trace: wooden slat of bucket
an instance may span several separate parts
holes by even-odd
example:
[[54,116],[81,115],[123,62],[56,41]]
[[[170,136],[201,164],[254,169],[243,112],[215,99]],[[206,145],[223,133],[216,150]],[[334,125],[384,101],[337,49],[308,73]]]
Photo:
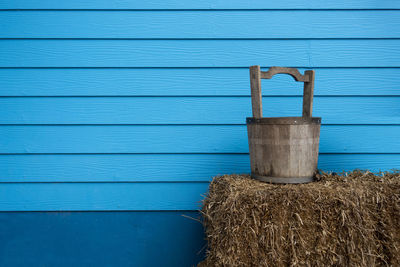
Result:
[[307,181],[311,181],[317,166],[318,160],[320,124],[271,124],[249,123],[248,126],[250,156],[251,162],[251,171],[254,178],[265,177],[261,180],[277,183],[299,183]]

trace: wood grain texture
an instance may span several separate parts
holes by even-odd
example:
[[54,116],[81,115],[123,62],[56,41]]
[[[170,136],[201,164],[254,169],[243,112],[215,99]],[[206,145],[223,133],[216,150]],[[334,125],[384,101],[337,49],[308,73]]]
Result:
[[17,40],[0,40],[0,67],[245,67],[262,63],[262,66],[272,66],[276,65],[296,67],[400,67],[400,40],[394,39],[359,40],[355,39],[347,40],[340,40],[156,40]]
[[[148,96],[250,96],[248,68],[175,68],[89,69],[0,69],[0,96]],[[397,80],[400,75],[400,68],[315,68],[317,75],[315,79],[316,86],[315,95],[331,96],[338,95],[362,95],[366,96],[383,95],[400,95],[400,84]],[[293,82],[292,78],[285,75],[279,75],[268,81],[262,81],[264,86],[263,95],[302,95],[302,84]],[[158,79],[153,79],[156,72]],[[303,73],[306,69],[298,69]]]
[[[246,126],[242,125],[213,125],[183,126],[179,125],[149,126],[142,125],[136,126],[78,126],[0,126],[0,153],[4,154],[13,153],[150,153],[248,153]],[[326,125],[321,127],[320,153],[400,153],[400,126],[396,125],[385,126],[365,125]]]
[[[210,181],[213,176],[225,174],[237,174],[250,173],[250,160],[248,154],[31,154],[27,155],[23,154],[1,154],[0,159],[0,182],[166,182],[170,181],[177,182],[199,182]],[[326,171],[340,172],[345,170],[362,169],[368,169],[372,171],[387,170],[400,167],[400,154],[319,154],[318,167]]]
[[[251,97],[2,97],[0,101],[0,124],[245,124],[245,118],[251,116]],[[323,117],[323,124],[400,124],[400,97],[396,96],[388,97],[314,97],[314,116]],[[302,97],[284,97],[263,97],[264,108],[263,113],[265,117],[293,116],[302,116]],[[265,82],[263,90],[268,92],[269,84]]]
[[248,138],[251,168],[251,176],[258,180],[274,183],[303,183],[312,181],[317,168],[319,150],[320,128],[320,119],[311,121],[308,117],[303,117],[306,121],[299,124],[295,122],[300,118],[290,120],[286,118],[287,123],[282,121],[274,122],[270,119],[265,118],[262,120],[247,120],[247,126]]
[[309,81],[308,82],[304,82],[303,96],[302,115],[305,118],[312,118],[313,106],[314,89],[315,71],[313,70],[307,70],[303,76],[307,76]]
[[231,173],[249,173],[249,160],[248,155],[242,154],[124,154],[114,155],[110,154],[80,155],[3,155],[0,155],[0,171],[1,175],[0,182],[80,182],[94,182],[99,181],[116,182],[127,181],[131,182],[138,181],[150,182],[161,181],[165,182],[172,181],[210,181],[213,176]]
[[321,154],[319,158],[318,168],[327,171],[343,172],[344,171],[351,171],[355,169],[368,170],[376,172],[381,171],[389,171],[393,170],[400,171],[400,154]]
[[152,9],[207,9],[284,9],[400,9],[399,1],[393,0],[378,1],[374,0],[354,0],[350,1],[346,0],[330,0],[326,1],[312,0],[307,1],[299,0],[291,0],[277,1],[273,2],[260,0],[245,1],[237,0],[226,1],[220,0],[188,0],[183,2],[178,0],[167,0],[169,1],[157,0],[142,1],[136,0],[71,0],[67,1],[41,0],[15,0],[11,1],[4,1],[0,2],[0,8],[5,9]]
[[262,102],[262,94],[261,81],[261,77],[260,66],[256,65],[255,66],[251,66],[249,70],[250,74],[251,99],[252,107],[252,116],[256,118],[261,118],[262,116],[262,109],[263,111]]
[[291,76],[295,81],[305,82],[309,82],[310,81],[308,75],[304,74],[301,74],[298,69],[294,68],[282,67],[273,66],[268,69],[268,71],[264,72],[261,73],[261,78],[264,79],[271,79],[274,75],[279,74],[287,74]]
[[[303,75],[296,68],[278,67],[270,67],[267,72],[260,72],[260,66],[250,66],[251,97],[253,118],[247,118],[247,127],[250,159],[251,165],[251,176],[256,179],[266,182],[275,183],[304,183],[312,181],[317,169],[319,149],[320,130],[321,118],[313,120],[312,115],[314,80],[315,72],[312,70],[307,70]],[[262,107],[261,78],[270,79],[277,74],[288,74],[298,82],[304,82],[302,117],[303,121],[300,125],[298,122],[299,117],[269,118],[262,118]]]
[[196,11],[80,11],[3,11],[0,17],[0,26],[1,38],[400,38],[400,11],[396,10],[372,11],[340,11],[336,10],[330,11],[289,10],[265,11],[203,11]]
[[21,183],[2,183],[0,186],[0,211],[70,211],[131,210],[143,211],[152,210],[198,210],[202,199],[208,188],[208,183],[31,183],[27,184]]

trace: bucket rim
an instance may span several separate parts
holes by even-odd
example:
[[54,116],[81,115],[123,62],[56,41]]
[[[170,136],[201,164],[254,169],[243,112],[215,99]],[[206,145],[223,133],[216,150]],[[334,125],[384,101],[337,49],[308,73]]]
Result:
[[305,117],[267,117],[261,118],[247,117],[246,119],[246,123],[249,124],[266,124],[281,125],[279,124],[286,125],[304,125],[311,124],[320,125],[321,123],[321,117],[303,118]]

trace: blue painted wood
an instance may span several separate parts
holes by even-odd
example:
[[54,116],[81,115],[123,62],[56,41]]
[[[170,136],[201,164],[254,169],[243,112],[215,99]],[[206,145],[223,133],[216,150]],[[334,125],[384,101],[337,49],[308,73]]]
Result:
[[292,0],[274,1],[254,0],[250,1],[234,0],[227,1],[221,0],[188,0],[184,1],[176,0],[150,0],[146,1],[132,0],[71,0],[67,1],[57,0],[14,0],[12,1],[4,1],[0,2],[0,8],[5,9],[152,9],[207,9],[291,9],[399,9],[400,5],[398,1],[394,0],[386,0],[382,1],[370,0],[359,0],[355,1],[341,0],[329,0],[325,1],[315,0]]
[[0,67],[246,67],[257,64],[264,66],[321,67],[400,67],[400,39],[382,39],[370,40],[366,39],[316,40],[81,40],[0,40]]
[[106,181],[110,182],[115,181],[191,181],[210,181],[213,176],[231,173],[249,173],[249,159],[247,154],[119,154],[115,155],[105,154],[98,154],[92,155],[82,154],[78,155],[74,154],[64,155],[0,155],[0,182],[52,182],[56,181],[61,182],[83,182]]
[[182,216],[199,217],[196,212],[188,212],[179,211],[175,212],[0,212],[0,263],[1,267],[34,266],[54,266],[67,267],[74,266],[78,267],[97,266],[167,266],[194,266],[203,259],[205,246],[203,230],[200,223]]
[[[0,266],[42,265],[47,266],[190,266],[198,263],[199,257],[193,254],[203,245],[200,225],[176,216],[182,212],[144,212],[26,213],[32,211],[84,210],[89,211],[112,210],[196,210],[211,177],[217,174],[249,171],[245,125],[211,125],[216,124],[242,124],[249,109],[248,65],[259,64],[263,66],[279,65],[317,69],[316,95],[331,97],[315,97],[315,115],[323,115],[323,122],[342,125],[323,125],[321,133],[321,151],[319,167],[325,170],[341,171],[356,168],[379,170],[400,167],[400,137],[398,100],[400,89],[397,80],[400,73],[399,1],[362,0],[358,1],[337,0],[231,1],[200,0],[192,1],[81,0],[59,1],[16,0],[0,2],[0,9],[14,9],[0,14],[0,96],[87,96],[52,98],[0,98],[0,123],[17,124],[50,124],[46,125],[0,125],[0,211],[18,210],[24,213],[0,212]],[[265,114],[279,115],[299,114],[300,100],[294,97],[272,97],[265,100]],[[265,96],[299,96],[302,90],[287,77],[281,76],[264,83]],[[210,125],[171,125],[171,124],[205,123]],[[44,40],[3,38],[49,38]],[[15,9],[33,9],[39,11],[19,11]],[[60,125],[66,123],[89,125]]]
[[178,183],[174,182],[158,183],[91,183],[0,183],[0,211],[82,211],[129,210],[143,211],[158,210],[196,210],[200,209],[201,202],[208,189],[208,182],[196,183]]
[[324,154],[319,157],[318,169],[319,168],[325,171],[333,171],[338,172],[347,171],[351,171],[355,169],[368,170],[376,172],[383,171],[400,171],[400,154]]
[[[225,174],[238,174],[250,172],[250,163],[248,154],[93,154],[32,154],[28,155],[20,154],[6,155],[2,154],[0,158],[0,182],[133,182],[162,182],[172,181],[177,182],[188,181],[192,182],[201,181],[210,181],[213,176]],[[400,154],[319,154],[319,168],[328,171],[340,172],[356,169],[368,169],[373,171],[388,170],[395,168],[400,169]]]
[[[251,97],[63,97],[59,98],[47,97],[30,97],[26,98],[14,97],[0,98],[0,124],[245,124],[245,117],[251,117]],[[315,97],[313,115],[323,117],[323,124],[400,124],[400,97]],[[302,97],[263,97],[263,116],[268,117],[291,116],[301,116],[302,104]],[[302,84],[298,83],[298,91],[302,91]]]
[[[106,69],[68,69],[46,68],[44,69],[0,69],[0,96],[250,96],[249,81],[249,68],[174,68]],[[397,79],[400,75],[400,68],[314,68],[316,71],[314,95],[319,96],[354,95],[372,96],[377,95],[400,95],[400,84]],[[293,82],[292,78],[287,75],[276,75],[273,79],[263,82],[263,92],[264,96],[273,95],[302,95],[301,84]],[[158,79],[153,79],[156,72]]]
[[77,12],[65,11],[4,11],[0,17],[0,26],[1,38],[396,38],[400,37],[400,11],[392,11],[388,10],[380,11],[340,11],[336,10],[332,11],[286,10],[272,11],[171,11],[167,12],[151,11],[81,11]]
[[[24,126],[0,126],[0,153],[6,154],[11,153],[248,153],[248,148],[246,126],[240,125],[147,125],[85,126],[80,125],[72,126]],[[320,153],[400,153],[400,125],[381,126],[371,125],[326,125],[321,127]]]

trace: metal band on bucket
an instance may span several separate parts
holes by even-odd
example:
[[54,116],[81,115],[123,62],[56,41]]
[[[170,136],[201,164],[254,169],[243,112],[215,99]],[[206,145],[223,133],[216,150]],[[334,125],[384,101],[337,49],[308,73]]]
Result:
[[257,180],[259,180],[265,182],[272,183],[289,184],[293,184],[306,183],[313,182],[314,178],[315,177],[274,177],[260,176],[252,174],[251,173],[251,177]]

